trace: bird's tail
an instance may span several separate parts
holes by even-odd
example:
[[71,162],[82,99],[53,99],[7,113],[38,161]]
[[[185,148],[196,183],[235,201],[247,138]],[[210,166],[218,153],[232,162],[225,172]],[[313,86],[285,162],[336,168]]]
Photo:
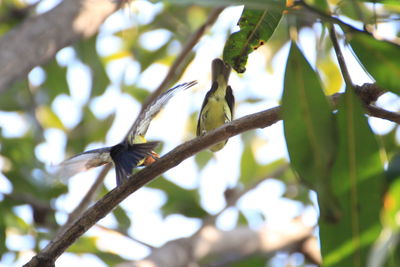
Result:
[[159,142],[151,142],[136,144],[131,144],[124,142],[111,147],[110,155],[115,166],[117,182],[118,187],[128,176],[132,174],[133,169],[144,159],[151,154],[152,150],[157,146]]
[[222,60],[218,58],[215,58],[212,62],[212,82],[216,82],[219,78],[221,74],[222,75],[225,83],[227,85],[231,71],[231,67],[226,63]]
[[55,176],[63,180],[72,176],[73,176],[79,172],[88,170],[92,168],[100,166],[105,164],[111,162],[110,153],[111,147],[105,147],[103,148],[86,151],[82,153],[76,155],[60,163],[59,165],[55,166]]

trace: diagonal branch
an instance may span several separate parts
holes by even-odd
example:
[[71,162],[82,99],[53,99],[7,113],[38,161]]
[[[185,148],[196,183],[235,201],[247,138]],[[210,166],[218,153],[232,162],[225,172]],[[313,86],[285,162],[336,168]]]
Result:
[[62,226],[58,229],[57,234],[61,233],[82,214],[93,201],[97,194],[101,185],[102,185],[107,174],[109,170],[110,170],[112,166],[111,164],[106,164],[108,165],[104,166],[96,178],[94,182],[85,195],[79,203],[75,208],[68,216],[67,222]]
[[[53,266],[56,259],[83,234],[98,221],[104,217],[126,198],[131,194],[168,170],[178,165],[184,160],[205,149],[228,138],[253,129],[267,127],[279,121],[280,106],[249,115],[233,121],[218,128],[202,136],[191,140],[177,147],[158,160],[154,163],[133,175],[122,185],[112,190],[85,212],[71,225],[67,227],[64,231],[60,233],[40,252],[29,261],[25,266],[27,267],[40,266],[42,267]],[[384,118],[400,124],[400,114],[392,112],[386,111],[391,117]],[[341,95],[337,93],[332,99],[336,102]],[[367,110],[370,114],[374,115],[376,111],[374,108]]]
[[133,175],[122,185],[112,190],[80,216],[76,221],[59,234],[40,252],[29,261],[25,266],[27,267],[40,266],[42,267],[53,266],[56,259],[83,234],[98,221],[104,217],[126,198],[131,194],[168,170],[178,165],[184,160],[204,149],[225,139],[246,131],[257,128],[263,128],[279,121],[279,107],[277,107],[241,118],[223,126],[202,136],[189,141],[179,146],[146,168]]

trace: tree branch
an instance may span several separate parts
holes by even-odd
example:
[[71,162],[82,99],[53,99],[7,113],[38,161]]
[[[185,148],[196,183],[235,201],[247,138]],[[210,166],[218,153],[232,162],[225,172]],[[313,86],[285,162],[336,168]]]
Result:
[[116,207],[120,203],[131,194],[168,170],[176,166],[186,159],[204,149],[228,138],[246,131],[257,128],[263,128],[271,125],[279,120],[278,112],[280,108],[276,107],[268,110],[246,116],[223,126],[207,134],[184,143],[162,157],[154,163],[133,175],[124,183],[120,186],[112,190],[80,216],[75,222],[58,235],[40,252],[28,262],[25,266],[38,266],[42,267],[53,266],[56,259],[79,237],[83,234],[98,221],[104,217]]
[[[24,266],[53,266],[54,262],[77,238],[83,234],[98,221],[108,214],[120,203],[131,194],[168,170],[178,165],[184,160],[206,148],[233,136],[243,132],[258,128],[264,128],[278,122],[280,119],[279,115],[280,107],[276,107],[270,109],[249,115],[226,124],[202,136],[189,141],[179,146],[146,168],[133,175],[122,185],[112,190],[85,212],[74,224],[67,227],[65,231],[61,233],[27,264]],[[400,123],[400,115],[392,112],[386,111],[391,115],[390,120]],[[374,113],[374,108],[369,112]]]
[[101,171],[88,191],[79,203],[75,208],[68,216],[67,222],[61,227],[58,230],[56,235],[62,232],[80,216],[87,208],[93,201],[100,187],[103,183],[106,176],[108,172],[111,168],[113,164],[107,164],[107,165],[103,167]]
[[[80,216],[75,223],[69,226],[62,232],[41,251],[26,264],[27,267],[38,266],[42,267],[53,266],[56,259],[79,237],[83,234],[98,221],[104,217],[126,198],[131,194],[168,170],[178,165],[184,160],[201,151],[228,138],[253,129],[267,127],[279,121],[280,106],[246,116],[226,124],[204,135],[189,141],[177,147],[159,159],[154,163],[133,175],[124,183],[111,191]],[[386,115],[391,114],[386,119],[400,124],[400,114],[392,112],[385,111]],[[368,110],[373,117],[375,115],[376,109],[368,105]],[[340,98],[341,94],[337,94],[331,97],[334,103]],[[366,88],[375,88],[368,85]],[[381,112],[379,112],[379,116],[383,117]],[[362,94],[366,90],[360,90]]]
[[4,35],[0,40],[0,92],[5,90],[16,80],[24,77],[36,66],[44,64],[54,57],[59,50],[73,43],[82,38],[94,35],[105,19],[119,8],[119,1],[101,0],[70,0],[63,1],[57,6],[44,14],[28,18],[18,26]]

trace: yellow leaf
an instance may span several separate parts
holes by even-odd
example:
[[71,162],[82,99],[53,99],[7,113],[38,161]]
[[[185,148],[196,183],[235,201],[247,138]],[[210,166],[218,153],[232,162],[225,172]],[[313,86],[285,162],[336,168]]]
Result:
[[335,93],[339,92],[343,85],[343,81],[340,70],[338,66],[333,60],[331,56],[325,56],[327,57],[320,58],[317,63],[317,65],[318,69],[321,74],[324,90],[327,95],[331,95]]
[[39,106],[36,110],[36,115],[37,119],[44,128],[57,128],[62,130],[66,130],[62,122],[50,108],[46,106]]
[[105,57],[103,59],[105,63],[110,63],[108,62],[112,61],[128,57],[132,57],[132,53],[126,50],[123,50],[118,52]]

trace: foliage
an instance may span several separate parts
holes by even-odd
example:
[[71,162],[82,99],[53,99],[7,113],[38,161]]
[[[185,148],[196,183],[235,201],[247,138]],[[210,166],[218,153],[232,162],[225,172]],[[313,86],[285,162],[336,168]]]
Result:
[[[365,71],[382,89],[398,94],[400,89],[398,84],[400,49],[397,38],[370,33],[388,24],[398,37],[400,29],[391,23],[400,17],[400,3],[394,0],[378,1],[347,1],[313,0],[301,1],[247,0],[240,16],[234,18],[239,27],[230,32],[235,25],[209,30],[169,83],[176,83],[194,63],[201,60],[205,50],[213,52],[215,48],[203,48],[204,39],[218,39],[222,31],[225,43],[217,53],[248,81],[250,63],[260,59],[268,65],[268,70],[260,70],[265,77],[271,69],[275,72],[284,66],[282,104],[283,129],[289,158],[270,158],[275,151],[264,151],[263,147],[271,148],[275,141],[267,135],[269,128],[242,135],[243,139],[237,139],[238,153],[227,166],[237,169],[237,177],[217,177],[209,172],[224,160],[220,155],[205,151],[198,153],[192,162],[196,167],[195,182],[190,186],[168,173],[145,187],[146,198],[131,197],[149,202],[155,192],[162,200],[153,212],[164,221],[174,216],[202,223],[209,222],[216,212],[206,205],[206,190],[224,202],[236,208],[236,219],[230,224],[252,226],[268,223],[268,215],[260,208],[243,207],[239,202],[252,194],[252,189],[258,190],[268,177],[285,187],[279,199],[292,199],[304,209],[312,203],[311,190],[317,193],[320,215],[318,225],[324,266],[365,266],[374,262],[381,266],[400,266],[399,245],[400,184],[398,126],[393,124],[389,132],[379,135],[375,134],[365,114],[365,109],[350,84],[344,85],[340,75],[340,69],[333,56],[332,43],[327,33],[334,22],[340,39],[344,40],[343,51],[350,49]],[[50,180],[48,163],[54,159],[44,159],[43,145],[49,146],[49,135],[57,133],[66,145],[57,144],[63,156],[69,156],[106,142],[118,121],[118,103],[112,103],[116,99],[136,104],[129,113],[130,121],[123,121],[124,129],[117,129],[121,138],[129,128],[136,114],[153,89],[141,79],[156,64],[169,67],[192,33],[203,23],[214,6],[243,4],[243,1],[217,0],[187,0],[183,1],[140,1],[157,11],[144,19],[139,19],[143,11],[133,1],[122,10],[130,22],[110,33],[103,29],[97,35],[77,42],[46,64],[35,68],[36,74],[15,83],[0,95],[0,200],[0,255],[6,263],[18,265],[29,260],[22,255],[23,250],[38,252],[53,237],[64,222],[65,212],[62,202],[73,192],[72,186]],[[82,237],[67,251],[75,255],[92,254],[109,266],[127,260],[124,256],[101,246],[98,238],[92,233]],[[35,11],[35,7],[16,0],[7,0],[0,7],[0,38]],[[121,205],[112,212],[112,231],[140,241],[145,235],[134,230],[140,222],[127,205]],[[242,116],[249,106],[266,108],[265,100],[276,88],[259,84],[264,95],[255,95],[246,83],[241,89],[237,108]],[[80,63],[88,69],[89,91],[77,97],[75,77],[70,78],[74,65]],[[236,260],[231,266],[273,264],[275,256],[259,254]],[[106,53],[99,48],[102,38],[107,35],[119,44]],[[16,237],[26,238],[28,245],[19,251],[9,241]],[[199,107],[190,109],[187,125],[195,125]],[[337,107],[327,96],[340,90],[344,93]],[[125,63],[135,66],[135,70],[121,67],[116,79],[111,69]],[[163,38],[151,38],[152,46],[142,40],[162,29]],[[24,125],[22,130],[12,134],[14,119]],[[157,77],[149,77],[150,83],[161,82],[163,76],[157,72]],[[212,186],[206,189],[199,178],[213,181]],[[120,95],[112,101],[100,101],[116,92]],[[186,138],[194,136],[191,127],[186,127]],[[112,188],[106,184],[98,198]],[[75,120],[68,122],[68,114],[76,113]],[[66,63],[61,59],[63,54],[71,53]],[[145,204],[132,201],[138,210]],[[184,140],[161,140],[175,144]],[[237,201],[234,196],[239,192],[244,192]],[[104,106],[94,109],[97,100]],[[207,75],[204,67],[198,75]],[[315,46],[310,45],[309,39],[315,40]],[[215,191],[224,182],[223,190]],[[156,246],[168,240],[156,241]],[[288,161],[292,169],[285,169]],[[349,67],[352,76],[358,76]],[[143,242],[133,242],[138,247]],[[263,201],[260,206],[269,206]]]

